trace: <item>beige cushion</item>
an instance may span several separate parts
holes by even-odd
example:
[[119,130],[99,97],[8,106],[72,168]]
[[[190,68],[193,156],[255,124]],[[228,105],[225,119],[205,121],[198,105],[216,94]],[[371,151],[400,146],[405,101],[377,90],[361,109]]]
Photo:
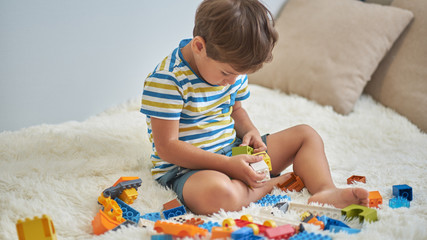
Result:
[[392,5],[398,7],[411,10],[414,14],[414,19],[410,26],[407,28],[381,63],[375,73],[373,74],[371,82],[366,87],[366,92],[372,95],[374,99],[395,110],[399,113],[405,116],[422,130],[427,133],[427,0],[394,0]]
[[323,105],[331,105],[336,112],[344,114],[351,112],[364,87],[381,60],[397,38],[413,17],[412,12],[393,7],[374,4],[369,4],[354,0],[289,0],[284,7],[276,22],[276,27],[279,33],[279,40],[273,52],[274,60],[266,65],[258,72],[249,76],[250,83],[254,83],[273,88],[277,88],[287,93],[294,93],[315,101]]

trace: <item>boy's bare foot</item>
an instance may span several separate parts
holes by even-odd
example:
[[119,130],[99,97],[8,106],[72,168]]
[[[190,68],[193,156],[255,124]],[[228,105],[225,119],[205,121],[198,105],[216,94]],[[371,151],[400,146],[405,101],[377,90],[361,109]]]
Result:
[[360,188],[347,188],[343,189],[337,188],[331,188],[333,189],[328,189],[317,193],[313,195],[313,196],[309,198],[308,202],[315,202],[332,205],[338,208],[344,208],[352,204],[356,204],[364,206],[368,206],[368,199],[369,193],[366,189]]
[[273,182],[273,186],[274,188],[277,184],[281,184],[289,180],[292,176],[292,172],[289,172],[278,176],[271,179],[272,184]]

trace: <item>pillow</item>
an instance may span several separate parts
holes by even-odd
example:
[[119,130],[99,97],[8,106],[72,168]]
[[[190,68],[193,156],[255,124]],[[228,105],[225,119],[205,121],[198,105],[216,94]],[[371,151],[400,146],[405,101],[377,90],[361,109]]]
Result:
[[284,7],[276,21],[276,28],[279,34],[279,39],[273,51],[273,61],[267,64],[259,71],[249,76],[249,81],[266,87],[277,88],[287,93],[294,93],[315,101],[323,105],[330,105],[337,113],[346,114],[352,111],[355,103],[361,94],[367,82],[383,57],[413,17],[413,14],[409,11],[393,7],[374,4],[369,4],[354,0],[289,0]]
[[395,0],[391,5],[413,11],[415,16],[411,25],[407,28],[381,63],[376,71],[373,75],[371,80],[366,87],[365,92],[369,93],[378,101],[384,105],[393,109],[397,112],[405,116],[422,130],[427,133],[427,37],[427,0]]

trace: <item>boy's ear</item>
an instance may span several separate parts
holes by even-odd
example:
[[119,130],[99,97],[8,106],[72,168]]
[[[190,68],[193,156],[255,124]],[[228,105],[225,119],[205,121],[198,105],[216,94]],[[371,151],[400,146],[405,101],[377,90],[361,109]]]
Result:
[[193,38],[192,45],[193,52],[195,52],[199,54],[202,53],[206,54],[206,44],[204,38],[199,36],[197,36]]

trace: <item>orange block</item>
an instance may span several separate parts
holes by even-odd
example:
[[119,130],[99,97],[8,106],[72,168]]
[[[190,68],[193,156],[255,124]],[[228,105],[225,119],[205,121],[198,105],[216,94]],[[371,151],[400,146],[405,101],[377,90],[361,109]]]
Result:
[[288,179],[285,182],[281,184],[277,184],[278,187],[284,191],[292,191],[294,190],[300,192],[305,186],[301,179],[292,172],[287,174],[289,175]]
[[353,175],[347,179],[347,184],[353,184],[353,182],[359,182],[366,183],[366,177],[364,176]]
[[176,199],[174,199],[168,202],[163,205],[163,209],[166,210],[172,209],[178,207],[182,206],[181,205],[181,203]]
[[123,182],[132,180],[136,180],[140,178],[138,177],[120,177],[114,184],[113,186],[115,186],[120,183]]
[[105,232],[115,228],[116,227],[122,223],[117,221],[116,221],[108,217],[105,213],[100,210],[99,211],[92,222],[92,225],[94,234],[99,235],[104,233]]
[[227,239],[231,238],[231,235],[233,231],[233,229],[229,227],[212,227],[211,234],[212,232],[211,239],[219,239],[217,238],[223,239]]
[[380,191],[373,191],[369,192],[369,207],[371,208],[375,207],[378,208],[380,204],[381,205],[383,201],[382,202],[382,197],[379,192]]
[[156,221],[156,222],[154,226],[154,230],[158,232],[159,233],[163,233],[172,235],[180,237],[193,237],[197,235],[205,236],[208,232],[208,230],[192,225],[175,223],[162,221]]

